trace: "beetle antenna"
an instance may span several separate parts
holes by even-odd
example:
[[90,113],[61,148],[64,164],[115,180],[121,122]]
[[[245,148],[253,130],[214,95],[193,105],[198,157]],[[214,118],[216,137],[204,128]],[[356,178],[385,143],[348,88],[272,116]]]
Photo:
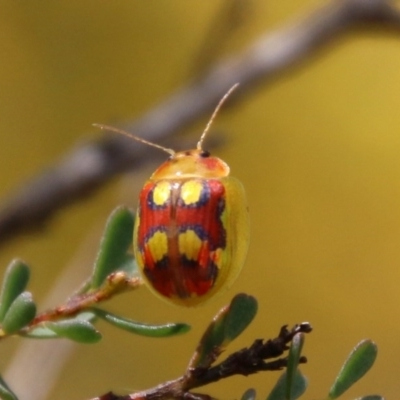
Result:
[[202,149],[202,144],[214,120],[220,109],[224,103],[231,94],[239,85],[239,83],[236,83],[229,89],[221,99],[217,105],[213,113],[204,130],[197,144],[197,150],[201,151]]
[[96,124],[91,124],[94,126],[103,130],[111,131],[128,137],[132,139],[148,145],[159,149],[164,151],[168,153],[172,156],[175,156],[176,152],[172,149],[164,147],[146,140],[126,131],[110,126],[94,123]]

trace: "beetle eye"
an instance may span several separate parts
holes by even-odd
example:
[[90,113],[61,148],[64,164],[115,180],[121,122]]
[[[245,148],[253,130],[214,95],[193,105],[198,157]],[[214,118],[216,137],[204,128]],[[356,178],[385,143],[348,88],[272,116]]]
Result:
[[209,157],[210,156],[210,152],[208,151],[203,151],[200,153],[200,157],[205,158]]

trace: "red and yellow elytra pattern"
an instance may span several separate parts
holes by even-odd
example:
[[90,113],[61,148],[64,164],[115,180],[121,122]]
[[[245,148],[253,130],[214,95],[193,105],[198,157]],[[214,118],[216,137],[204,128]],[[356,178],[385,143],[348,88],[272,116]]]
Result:
[[170,154],[170,158],[157,169],[146,183],[141,191],[135,223],[133,245],[135,257],[143,278],[152,292],[163,299],[171,303],[184,306],[195,306],[230,287],[238,275],[244,263],[249,243],[249,219],[244,189],[240,182],[229,175],[230,171],[229,167],[225,162],[202,149],[202,144],[212,122],[224,101],[237,86],[237,83],[225,95],[218,104],[211,118],[202,134],[195,150],[178,152],[147,141],[117,128],[96,124],[100,128],[116,132],[165,151]]
[[188,297],[188,293],[197,296],[203,296],[213,287],[218,276],[218,270],[222,260],[222,252],[226,247],[226,230],[222,220],[222,216],[225,209],[225,189],[221,181],[214,179],[203,180],[198,178],[183,180],[163,180],[156,183],[147,183],[141,192],[139,217],[140,223],[137,238],[138,249],[143,259],[143,272],[157,292],[168,298],[175,297]]
[[195,150],[188,152],[177,153],[162,165],[145,185],[140,195],[134,235],[134,250],[136,259],[145,279],[154,293],[172,303],[187,306],[194,306],[203,302],[213,296],[224,288],[228,288],[236,278],[243,264],[247,252],[249,228],[248,215],[244,189],[239,181],[229,176],[229,168],[223,161],[205,152]]

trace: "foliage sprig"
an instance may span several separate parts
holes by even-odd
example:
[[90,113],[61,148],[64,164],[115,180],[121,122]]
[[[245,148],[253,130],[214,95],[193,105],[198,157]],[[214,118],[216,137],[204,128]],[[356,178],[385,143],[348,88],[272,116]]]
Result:
[[[111,214],[105,229],[91,277],[62,304],[51,309],[38,313],[32,294],[27,290],[30,274],[30,268],[21,260],[12,261],[6,271],[0,294],[0,340],[16,335],[26,338],[64,338],[83,343],[95,343],[101,339],[101,334],[94,324],[99,319],[128,332],[151,337],[166,337],[187,332],[190,327],[182,323],[151,324],[137,321],[109,312],[98,305],[116,295],[139,288],[142,284],[135,262],[129,250],[132,238],[134,215],[128,208],[119,207]],[[209,395],[191,391],[200,387],[236,375],[251,375],[259,372],[284,370],[266,400],[295,400],[305,392],[308,383],[298,367],[308,360],[301,354],[306,334],[312,331],[310,323],[303,323],[288,329],[287,325],[283,326],[275,338],[266,340],[258,339],[248,346],[229,355],[221,363],[216,363],[229,344],[247,328],[257,314],[257,302],[254,297],[244,294],[238,294],[232,299],[231,303],[220,310],[204,332],[184,374],[177,379],[160,384],[154,388],[126,395],[107,393],[91,400],[162,400],[171,399],[200,400],[212,399]],[[340,396],[370,369],[377,355],[377,347],[371,340],[364,340],[353,349],[328,392],[328,399],[333,400]],[[0,398],[4,400],[19,400],[12,390],[0,375]],[[256,400],[256,391],[250,388],[241,396],[241,400]],[[382,400],[382,396],[370,395],[356,400]]]

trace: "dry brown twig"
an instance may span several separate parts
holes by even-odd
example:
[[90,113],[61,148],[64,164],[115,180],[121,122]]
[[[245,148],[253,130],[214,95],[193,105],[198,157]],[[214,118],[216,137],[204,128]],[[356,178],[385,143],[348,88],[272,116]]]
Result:
[[[312,329],[309,323],[303,323],[296,325],[290,330],[285,326],[282,327],[277,337],[266,341],[260,339],[255,341],[250,347],[242,349],[233,353],[222,362],[220,364],[203,369],[190,369],[189,367],[184,375],[174,380],[166,382],[153,388],[143,391],[127,395],[117,395],[111,392],[95,398],[91,400],[156,400],[179,399],[195,400],[196,399],[212,399],[208,396],[203,394],[193,393],[190,390],[227,378],[234,375],[242,375],[246,376],[263,371],[277,371],[286,367],[287,363],[287,357],[280,357],[289,349],[288,345],[296,334],[310,333]],[[304,356],[300,357],[299,363],[306,363],[307,359]],[[272,361],[264,361],[273,359]]]
[[[238,81],[241,85],[232,97],[237,101],[246,97],[245,93],[259,81],[268,81],[317,53],[319,49],[353,28],[357,28],[361,31],[369,31],[373,28],[380,28],[389,32],[398,34],[400,30],[400,10],[394,0],[334,0],[306,16],[260,38],[241,53],[214,66],[199,80],[173,94],[159,105],[140,118],[127,124],[125,128],[148,140],[158,141],[177,132],[210,111],[230,86]],[[47,172],[40,174],[6,201],[0,210],[0,244],[28,229],[36,229],[49,219],[54,212],[88,194],[117,174],[143,165],[148,160],[150,152],[118,136],[108,136],[78,148],[66,155],[63,161],[56,165]]]

